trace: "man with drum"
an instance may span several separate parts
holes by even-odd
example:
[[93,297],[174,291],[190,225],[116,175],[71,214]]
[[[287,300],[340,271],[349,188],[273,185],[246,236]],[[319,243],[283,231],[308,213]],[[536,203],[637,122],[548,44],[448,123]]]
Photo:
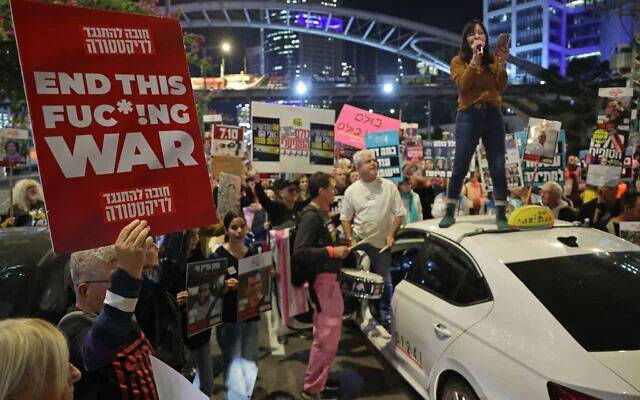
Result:
[[393,288],[390,274],[391,260],[390,248],[395,242],[395,236],[402,223],[406,211],[399,193],[395,185],[389,180],[378,177],[378,164],[371,150],[360,150],[354,154],[353,160],[355,167],[359,174],[359,179],[347,188],[342,205],[340,218],[346,239],[351,247],[356,244],[356,239],[366,241],[359,248],[366,252],[371,262],[373,272],[382,276],[385,282],[385,288],[383,296],[380,302],[380,317],[384,325],[388,327],[391,321],[391,300]]
[[345,246],[332,246],[331,236],[327,226],[329,219],[328,213],[334,200],[335,192],[335,182],[329,174],[318,172],[309,177],[310,204],[301,212],[294,244],[293,259],[304,271],[304,275],[309,285],[314,312],[313,319],[313,339],[301,397],[304,399],[337,398],[337,384],[328,381],[332,363],[335,356],[340,338],[344,303],[337,278],[342,266],[342,262],[351,251]]

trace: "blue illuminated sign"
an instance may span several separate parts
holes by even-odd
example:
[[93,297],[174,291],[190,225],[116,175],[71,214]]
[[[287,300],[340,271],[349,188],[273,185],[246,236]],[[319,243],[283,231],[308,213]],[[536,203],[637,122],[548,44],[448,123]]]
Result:
[[308,13],[299,13],[295,15],[294,23],[295,25],[324,30],[327,26],[327,23],[329,26],[327,30],[337,32],[343,32],[343,20],[340,18],[332,17],[329,22],[328,16]]

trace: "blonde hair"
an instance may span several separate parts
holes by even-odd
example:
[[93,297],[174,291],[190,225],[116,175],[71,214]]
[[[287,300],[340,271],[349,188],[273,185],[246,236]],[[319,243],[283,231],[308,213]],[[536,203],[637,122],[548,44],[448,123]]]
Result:
[[48,322],[40,319],[19,318],[0,321],[0,387],[0,399],[61,399],[69,380],[69,354],[65,336]]
[[43,194],[43,190],[41,184],[34,180],[30,179],[22,179],[17,182],[14,187],[12,193],[14,205],[23,211],[29,211],[31,207],[27,200],[26,193],[30,187],[35,186],[38,190],[39,195],[38,199],[44,202]]

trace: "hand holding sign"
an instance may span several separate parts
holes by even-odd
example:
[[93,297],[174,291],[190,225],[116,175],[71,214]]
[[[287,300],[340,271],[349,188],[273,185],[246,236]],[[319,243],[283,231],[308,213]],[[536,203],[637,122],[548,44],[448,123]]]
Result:
[[147,221],[134,220],[122,229],[115,243],[115,247],[118,266],[126,272],[132,277],[136,279],[141,279],[145,259],[145,255],[149,248],[153,243],[153,237],[149,236],[150,228]]

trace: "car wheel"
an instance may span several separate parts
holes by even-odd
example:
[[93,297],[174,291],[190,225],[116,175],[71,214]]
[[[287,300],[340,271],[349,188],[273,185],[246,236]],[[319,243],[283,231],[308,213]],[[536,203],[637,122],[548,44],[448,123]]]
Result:
[[478,400],[478,397],[468,383],[462,379],[458,378],[449,378],[445,384],[441,392],[440,400]]

